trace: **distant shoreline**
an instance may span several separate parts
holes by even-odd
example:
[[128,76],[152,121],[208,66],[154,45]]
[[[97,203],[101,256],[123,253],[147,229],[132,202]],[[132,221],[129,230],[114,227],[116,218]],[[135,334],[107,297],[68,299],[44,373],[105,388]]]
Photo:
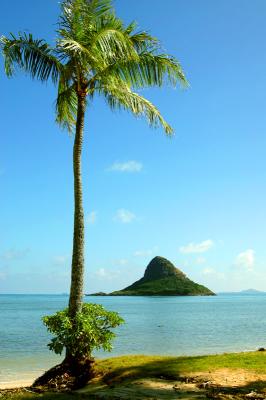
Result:
[[[0,296],[60,296],[65,297],[70,295],[67,293],[0,293]],[[253,289],[255,290],[249,291],[251,290],[246,290],[227,292],[216,292],[216,295],[250,295],[248,294],[255,295],[266,295],[266,291],[262,291]],[[85,292],[84,297],[92,296],[100,296],[100,294],[98,295],[97,292],[92,294],[86,293]],[[188,297],[190,296],[182,295],[167,295],[170,297],[176,296],[177,297]],[[103,294],[101,295],[104,296],[109,296],[116,297],[113,295],[102,292],[98,292]],[[153,297],[157,295],[149,295]],[[145,295],[141,296],[144,297],[148,297]],[[136,297],[135,295],[133,296],[129,296],[132,297]],[[190,297],[194,297],[196,296],[192,296]]]

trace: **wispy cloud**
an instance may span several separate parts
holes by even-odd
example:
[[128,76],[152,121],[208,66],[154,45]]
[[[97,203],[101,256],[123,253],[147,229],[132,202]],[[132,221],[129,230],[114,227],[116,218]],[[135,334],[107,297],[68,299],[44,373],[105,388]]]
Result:
[[152,256],[158,249],[158,247],[154,247],[151,249],[136,250],[134,253],[134,256],[137,257],[145,257]]
[[62,265],[66,265],[69,261],[69,255],[58,255],[54,257],[54,262],[55,264],[60,266]]
[[214,243],[212,240],[208,239],[199,243],[194,243],[192,242],[184,246],[181,246],[179,249],[180,252],[185,254],[194,253],[202,253],[206,252],[213,247]]
[[99,268],[101,269],[98,269],[95,273],[98,277],[103,278],[107,277],[108,275],[108,274],[104,268]]
[[255,253],[253,249],[248,249],[238,254],[235,261],[235,265],[238,267],[243,268],[250,271],[253,270],[255,263]]
[[95,211],[91,211],[88,215],[87,213],[86,219],[86,223],[89,224],[94,224],[96,222],[97,218],[97,212]]
[[223,279],[225,278],[225,274],[217,271],[215,269],[211,268],[207,268],[203,269],[201,273],[206,276],[214,277],[219,279]]
[[202,270],[202,274],[205,275],[210,275],[215,273],[216,271],[212,268],[206,268]]
[[116,162],[111,165],[108,169],[109,171],[128,172],[132,173],[135,172],[139,172],[141,171],[143,167],[142,163],[134,160],[129,160],[131,161],[121,162]]
[[123,258],[116,260],[115,263],[121,266],[124,266],[128,264],[128,260]]
[[6,279],[7,277],[7,273],[3,271],[0,271],[0,281],[2,281]]
[[132,212],[128,210],[124,209],[118,209],[114,217],[114,220],[123,223],[130,223],[136,219],[136,215]]
[[94,275],[101,280],[108,281],[113,281],[117,280],[121,273],[121,271],[117,269],[115,270],[109,270],[104,268],[100,268],[94,272]]
[[28,252],[29,254],[29,249],[24,249],[20,250],[16,249],[9,249],[0,255],[0,258],[6,261],[10,261],[15,260],[22,259],[27,256]]
[[201,257],[196,258],[195,263],[198,265],[204,264],[206,261],[206,259],[205,258],[200,256]]

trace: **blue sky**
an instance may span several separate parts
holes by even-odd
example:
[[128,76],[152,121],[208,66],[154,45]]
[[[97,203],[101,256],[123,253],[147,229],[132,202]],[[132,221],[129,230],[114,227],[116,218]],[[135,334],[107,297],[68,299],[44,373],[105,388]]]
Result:
[[[166,88],[146,90],[142,93],[156,104],[175,130],[175,137],[169,140],[158,130],[151,130],[144,121],[122,112],[112,113],[101,99],[97,99],[87,109],[83,160],[84,203],[86,223],[86,292],[120,289],[142,276],[145,267],[153,256],[160,255],[168,258],[193,279],[217,291],[241,290],[252,287],[266,291],[266,179],[266,51],[265,47],[266,27],[266,4],[264,0],[201,0],[167,0],[163,2],[147,0],[141,2],[117,0],[114,3],[118,14],[126,23],[136,19],[140,26],[159,38],[168,52],[180,60],[191,86],[188,90]],[[0,94],[1,114],[0,175],[1,190],[0,229],[0,292],[5,293],[59,293],[69,291],[73,214],[72,139],[54,123],[55,88],[51,84],[42,85],[18,73],[13,80],[5,78],[1,59],[1,90]],[[10,13],[10,3],[4,2],[1,9],[0,34],[25,30],[52,43],[59,9],[58,1],[13,0]]]

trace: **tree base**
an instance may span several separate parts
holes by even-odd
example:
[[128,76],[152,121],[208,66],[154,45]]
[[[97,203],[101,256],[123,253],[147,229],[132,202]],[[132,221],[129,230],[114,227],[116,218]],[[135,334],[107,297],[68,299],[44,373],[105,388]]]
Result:
[[90,380],[96,376],[95,367],[95,361],[91,358],[80,361],[73,359],[68,359],[64,360],[61,364],[57,365],[44,373],[43,375],[35,380],[32,386],[33,389],[37,391],[68,391],[78,389],[86,385]]

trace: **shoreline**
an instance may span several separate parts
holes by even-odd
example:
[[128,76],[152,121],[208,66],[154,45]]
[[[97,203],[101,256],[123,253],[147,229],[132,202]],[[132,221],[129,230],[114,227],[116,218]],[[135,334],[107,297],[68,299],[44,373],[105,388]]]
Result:
[[[140,356],[154,358],[184,359],[196,359],[200,357],[207,358],[241,355],[250,354],[260,353],[259,349],[248,349],[240,352],[238,351],[234,351],[218,353],[201,354],[179,355],[172,355],[152,354],[142,355]],[[12,379],[5,381],[0,382],[0,390],[8,390],[30,387],[35,380],[46,371],[53,366],[60,362],[60,360],[54,360],[54,364],[46,368],[40,369],[37,373],[36,369],[33,374],[29,372],[24,378],[18,379]],[[99,357],[95,358],[97,363],[101,364],[101,363],[109,360],[110,361],[117,359],[131,357],[138,357],[141,355],[135,354],[127,354],[125,355],[118,355],[107,357]],[[262,352],[266,355],[266,350]],[[18,371],[18,375],[23,375],[25,374],[20,374]],[[266,365],[265,367],[265,374],[266,372]]]
[[19,380],[7,382],[0,383],[0,390],[13,389],[17,389],[21,388],[30,387],[36,378],[35,376],[31,379]]
[[[167,387],[170,381],[178,386],[190,383],[194,384],[195,388],[199,389],[204,382],[208,382],[221,390],[226,387],[229,390],[231,386],[238,387],[241,392],[246,388],[248,384],[255,387],[258,382],[266,382],[266,352],[257,350],[252,352],[231,353],[227,353],[216,355],[194,356],[175,356],[129,355],[101,359],[97,359],[97,366],[99,373],[96,387],[93,381],[84,388],[85,392],[99,390],[99,382],[103,390],[109,392],[114,385],[118,389],[129,387],[127,386],[131,381],[135,389],[140,386],[151,387],[155,390],[156,385]],[[37,376],[35,372],[32,376],[28,375],[27,378],[9,381],[0,382],[0,392],[8,393],[10,391],[18,392],[23,398],[23,388],[29,388]],[[265,384],[265,397],[266,395],[266,383]]]
[[[55,365],[61,361],[59,360],[54,360],[54,363],[50,363],[52,364],[46,368],[40,369],[37,373],[36,369],[33,373],[28,372],[26,376],[22,378],[18,379],[14,379],[6,380],[1,381],[1,376],[0,379],[0,390],[17,389],[26,387],[30,387],[33,382],[41,375]],[[220,356],[230,354],[242,354],[256,352],[259,350],[250,349],[248,350],[243,350],[243,352],[235,351],[217,353],[201,354],[194,354],[172,355],[166,354],[168,355],[158,354],[146,354],[145,357],[150,357],[173,358],[191,358],[191,359],[199,357],[207,357]],[[100,357],[95,358],[97,362],[101,363],[100,362],[105,360],[109,360],[116,359],[124,357],[138,357],[138,354],[126,354],[124,355],[119,355]],[[18,376],[25,375],[18,371],[17,374]]]

